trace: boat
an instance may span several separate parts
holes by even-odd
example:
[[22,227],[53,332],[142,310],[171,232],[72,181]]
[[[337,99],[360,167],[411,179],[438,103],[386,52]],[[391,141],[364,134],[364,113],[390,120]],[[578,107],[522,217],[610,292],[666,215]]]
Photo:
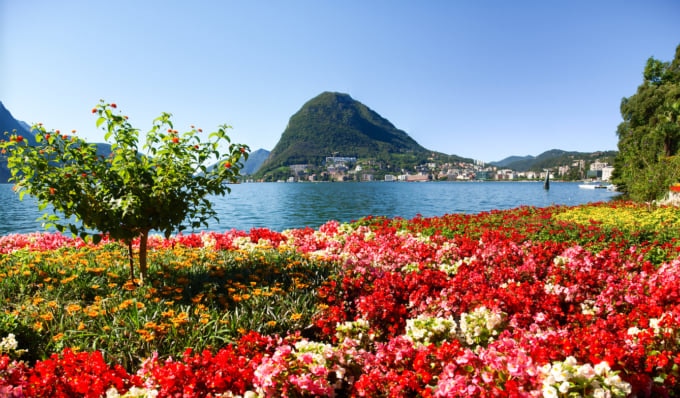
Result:
[[610,185],[611,184],[604,184],[597,182],[595,183],[591,183],[579,184],[579,188],[584,189],[609,189]]

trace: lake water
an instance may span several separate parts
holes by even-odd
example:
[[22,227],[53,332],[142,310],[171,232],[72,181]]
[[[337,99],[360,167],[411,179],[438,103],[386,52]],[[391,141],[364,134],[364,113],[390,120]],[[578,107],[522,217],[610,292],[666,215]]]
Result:
[[[264,227],[277,231],[308,226],[316,228],[330,220],[344,222],[356,220],[367,215],[412,218],[419,214],[423,216],[439,216],[452,213],[476,213],[497,209],[509,209],[524,205],[544,207],[556,204],[563,205],[575,205],[593,202],[607,201],[618,194],[603,189],[587,190],[578,188],[578,183],[552,182],[548,191],[544,190],[542,182],[346,182],[342,183],[246,183],[232,186],[231,195],[210,198],[221,222],[211,221],[209,230],[220,231],[235,229],[247,231],[254,227]],[[0,184],[0,235],[42,231],[41,223],[35,220],[40,216],[35,201],[27,195],[20,202],[10,184]]]

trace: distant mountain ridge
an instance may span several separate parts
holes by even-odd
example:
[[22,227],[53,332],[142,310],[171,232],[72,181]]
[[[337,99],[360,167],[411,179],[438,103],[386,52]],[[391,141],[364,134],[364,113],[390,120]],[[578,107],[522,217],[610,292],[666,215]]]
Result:
[[560,166],[567,165],[576,160],[584,160],[590,162],[597,160],[603,161],[612,160],[618,151],[604,151],[586,152],[566,151],[557,149],[553,149],[542,153],[535,157],[530,155],[524,156],[511,156],[502,160],[494,162],[490,162],[489,164],[497,167],[511,169],[517,171],[524,171],[549,169]]
[[250,152],[248,158],[245,162],[241,170],[241,175],[252,175],[256,173],[264,162],[268,157],[270,155],[270,151],[263,149],[258,149],[258,150]]

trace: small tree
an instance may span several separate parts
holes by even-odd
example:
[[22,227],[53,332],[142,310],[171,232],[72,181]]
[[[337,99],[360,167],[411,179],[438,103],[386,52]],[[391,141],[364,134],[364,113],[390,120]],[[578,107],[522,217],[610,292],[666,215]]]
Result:
[[[231,143],[226,131],[230,126],[222,125],[203,142],[199,136],[202,131],[192,126],[190,131],[181,134],[173,128],[170,114],[164,113],[153,121],[153,126],[146,136],[146,142],[139,149],[139,130],[132,127],[125,115],[113,113],[117,104],[101,101],[92,111],[98,118],[95,125],[104,129],[106,142],[111,144],[111,152],[107,157],[93,145],[74,135],[65,135],[57,131],[48,131],[40,124],[34,125],[36,145],[28,145],[26,138],[13,133],[7,141],[0,142],[0,147],[6,154],[11,177],[22,199],[25,192],[38,199],[40,211],[51,205],[53,212],[42,215],[47,227],[53,226],[60,231],[68,230],[84,238],[91,235],[95,244],[105,234],[128,245],[130,265],[130,278],[134,281],[133,239],[139,238],[140,284],[147,277],[147,241],[150,230],[160,231],[167,237],[188,227],[197,228],[208,225],[208,220],[217,217],[207,196],[215,194],[224,195],[231,190],[226,184],[237,182],[242,159],[248,159],[248,146]],[[221,153],[220,144],[229,144],[226,153]],[[208,161],[218,162],[212,168],[206,165]],[[66,218],[57,217],[58,212]]]

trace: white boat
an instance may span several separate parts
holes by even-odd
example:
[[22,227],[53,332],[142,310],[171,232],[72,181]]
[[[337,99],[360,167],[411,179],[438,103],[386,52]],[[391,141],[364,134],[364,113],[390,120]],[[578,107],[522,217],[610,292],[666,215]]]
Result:
[[595,183],[584,183],[586,184],[581,184],[580,183],[579,188],[584,189],[608,189],[610,185],[609,184]]

